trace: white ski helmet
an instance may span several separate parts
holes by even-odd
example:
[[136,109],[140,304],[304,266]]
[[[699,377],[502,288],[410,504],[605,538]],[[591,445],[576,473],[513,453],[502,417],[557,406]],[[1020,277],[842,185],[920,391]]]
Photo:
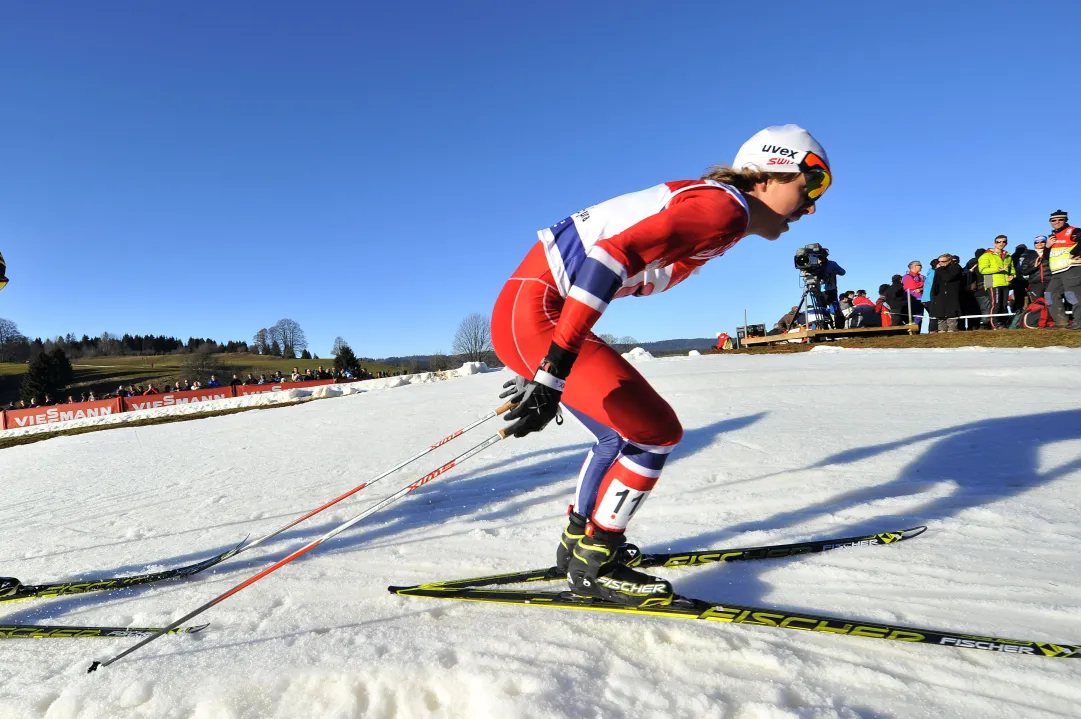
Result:
[[732,165],[737,170],[752,168],[762,172],[793,173],[806,171],[808,166],[815,167],[823,167],[829,173],[829,159],[824,149],[809,132],[794,123],[785,125],[769,127],[753,135],[738,151]]

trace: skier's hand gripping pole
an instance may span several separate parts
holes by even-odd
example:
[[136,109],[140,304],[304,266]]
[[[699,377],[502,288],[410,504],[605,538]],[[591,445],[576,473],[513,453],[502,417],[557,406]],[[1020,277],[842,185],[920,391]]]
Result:
[[[515,388],[505,391],[499,398],[510,396],[515,405],[513,409],[503,416],[503,420],[515,422],[506,428],[507,434],[517,437],[523,437],[533,432],[542,430],[553,418],[561,425],[560,403],[566,380],[578,355],[565,349],[553,341],[550,346],[547,356],[543,359],[532,380],[521,386],[515,380]],[[509,382],[503,386],[508,387],[513,383]]]
[[334,537],[424,485],[434,480],[454,467],[505,438],[508,434],[507,430],[502,429],[495,434],[429,473],[372,506],[363,512],[244,581],[165,627],[143,639],[122,652],[105,661],[94,661],[88,669],[88,673],[112,664],[158,638],[167,634],[184,623],[254,583],[288,563]]

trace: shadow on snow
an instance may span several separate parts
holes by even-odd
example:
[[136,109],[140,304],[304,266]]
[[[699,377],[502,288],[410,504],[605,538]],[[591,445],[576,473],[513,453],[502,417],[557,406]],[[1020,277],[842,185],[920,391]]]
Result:
[[[731,547],[732,538],[742,533],[816,522],[883,499],[914,497],[936,490],[926,501],[895,512],[878,512],[848,523],[835,523],[828,536],[852,536],[928,524],[930,530],[918,542],[934,542],[934,524],[954,518],[964,510],[1007,500],[1081,469],[1081,457],[1041,472],[1039,453],[1048,444],[1081,438],[1081,409],[988,419],[913,435],[906,439],[846,449],[800,469],[788,473],[853,464],[926,441],[933,442],[910,459],[892,479],[879,483],[868,483],[841,494],[835,494],[798,509],[779,513],[687,538],[679,546],[702,548],[724,544]],[[737,563],[718,566],[674,578],[680,591],[692,596],[719,599],[718,591],[725,591],[727,602],[759,604],[770,587],[760,577],[769,567],[754,563]],[[801,533],[781,542],[814,538]],[[942,487],[953,487],[949,493],[941,497]],[[765,563],[776,568],[777,561]]]
[[[558,499],[572,500],[578,471],[590,443],[586,442],[522,453],[441,478],[372,517],[368,523],[339,536],[312,552],[293,560],[297,563],[316,559],[325,554],[386,547],[409,541],[408,533],[472,515],[486,522],[509,521],[530,506],[552,503],[559,518],[553,518],[553,546],[561,526],[564,503],[554,506]],[[268,547],[279,546],[272,552],[253,550],[193,578],[220,575],[223,570],[233,573],[256,571],[287,556],[302,544],[312,541],[346,520],[335,519],[316,524],[306,522],[276,537]],[[58,616],[76,609],[85,609],[119,597],[130,599],[154,588],[180,587],[183,579],[114,592],[106,592],[39,600],[8,615],[0,603],[0,622],[12,623]],[[740,430],[766,417],[766,412],[728,419],[686,431],[676,451],[679,456],[690,456],[710,446],[724,433]],[[161,562],[170,566],[188,564],[229,548],[224,544],[220,548],[183,554]],[[129,565],[93,573],[92,578],[145,572],[147,565]],[[348,515],[360,514],[360,506],[349,504]],[[543,564],[551,558],[546,556],[524,564]],[[43,581],[36,577],[28,583]]]

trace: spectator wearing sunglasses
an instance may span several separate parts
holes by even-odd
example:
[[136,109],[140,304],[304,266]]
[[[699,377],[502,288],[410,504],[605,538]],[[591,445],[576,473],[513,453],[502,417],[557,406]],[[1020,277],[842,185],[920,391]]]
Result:
[[1006,250],[1008,238],[1004,235],[1000,235],[995,238],[993,247],[988,249],[979,259],[979,270],[984,279],[984,286],[990,298],[988,324],[981,326],[985,329],[1000,329],[1008,326],[1009,322],[993,315],[1008,312],[1007,298],[1010,284],[1016,275],[1012,257]]
[[1049,238],[1048,265],[1052,275],[1047,290],[1051,297],[1051,313],[1057,327],[1068,327],[1063,298],[1073,306],[1073,319],[1068,328],[1073,329],[1081,329],[1081,311],[1077,308],[1081,301],[1081,228],[1072,227],[1069,223],[1067,213],[1062,210],[1057,210],[1050,215],[1052,234]]
[[1023,253],[1017,265],[1019,274],[1026,279],[1028,298],[1030,302],[1038,298],[1043,298],[1050,279],[1050,272],[1048,265],[1049,248],[1046,236],[1040,235],[1034,239],[1034,248]]
[[961,289],[963,282],[963,271],[953,255],[943,254],[936,260],[934,276],[932,282],[930,308],[931,314],[936,318],[938,331],[953,332],[959,330],[958,319],[961,308]]

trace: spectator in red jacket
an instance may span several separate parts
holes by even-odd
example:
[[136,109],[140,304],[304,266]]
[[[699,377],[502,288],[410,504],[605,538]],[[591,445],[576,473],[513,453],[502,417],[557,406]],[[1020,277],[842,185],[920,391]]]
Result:
[[850,296],[851,312],[848,321],[847,326],[854,328],[876,326],[880,326],[880,320],[876,311],[875,303],[866,297],[866,290],[860,290]]
[[879,297],[875,304],[875,312],[878,314],[881,327],[889,327],[893,325],[893,321],[891,315],[891,308],[887,299],[888,295],[891,291],[891,285],[884,284],[879,287]]
[[159,394],[159,390],[155,388],[152,382],[148,383],[148,387],[143,393],[143,395],[150,395]]

